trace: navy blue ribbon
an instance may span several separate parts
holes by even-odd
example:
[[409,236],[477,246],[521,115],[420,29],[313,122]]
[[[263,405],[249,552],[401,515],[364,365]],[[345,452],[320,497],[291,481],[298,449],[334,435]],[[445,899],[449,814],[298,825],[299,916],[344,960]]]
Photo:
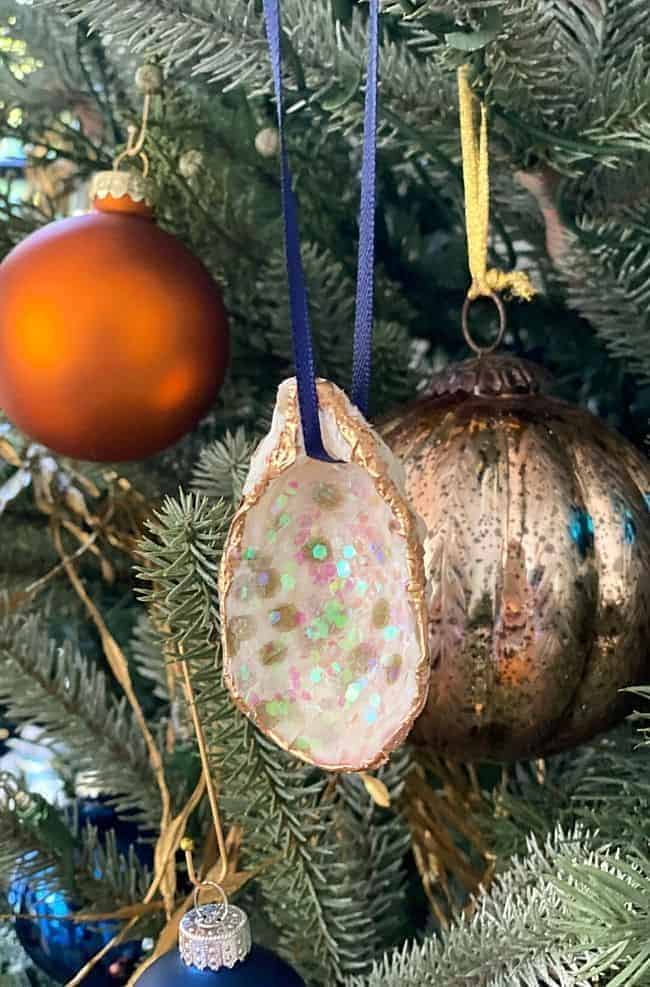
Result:
[[[264,0],[264,12],[276,99],[280,145],[281,179],[286,264],[289,290],[293,343],[300,413],[306,453],[313,458],[329,461],[330,457],[324,448],[320,426],[307,292],[301,256],[297,206],[286,147],[282,93],[282,74],[280,0]],[[376,143],[378,64],[378,0],[369,0],[369,48],[365,103],[363,154],[361,174],[361,203],[359,217],[359,243],[353,367],[352,398],[363,414],[367,414],[370,383],[374,296],[374,260],[376,181]]]

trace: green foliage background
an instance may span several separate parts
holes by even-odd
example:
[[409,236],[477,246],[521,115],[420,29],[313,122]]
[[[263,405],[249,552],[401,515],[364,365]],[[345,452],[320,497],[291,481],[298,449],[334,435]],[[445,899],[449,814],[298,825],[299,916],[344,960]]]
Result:
[[[0,0],[0,110],[3,136],[17,138],[59,172],[59,190],[72,189],[110,162],[140,108],[132,73],[144,59],[157,60],[165,70],[164,93],[156,98],[148,147],[158,186],[158,221],[185,241],[223,285],[231,320],[233,350],[230,374],[214,409],[193,435],[162,456],[125,472],[156,510],[142,545],[140,581],[116,547],[102,547],[112,580],[89,553],[79,560],[80,573],[131,664],[134,682],[156,738],[175,728],[177,745],[164,756],[176,811],[186,800],[199,771],[183,701],[168,689],[167,660],[181,651],[192,672],[227,821],[243,825],[242,865],[258,874],[244,892],[263,938],[293,961],[310,984],[364,987],[650,984],[647,747],[637,721],[586,748],[551,760],[542,784],[531,766],[479,770],[480,824],[499,876],[470,914],[460,885],[449,929],[429,917],[411,853],[411,836],[401,809],[414,755],[403,749],[379,775],[391,797],[391,809],[376,806],[358,776],[331,779],[284,756],[235,711],[219,680],[216,575],[219,554],[253,446],[268,424],[277,384],[291,373],[291,342],[281,234],[277,159],[259,155],[254,137],[275,122],[260,0],[53,0],[37,5]],[[377,309],[372,406],[374,416],[413,397],[435,369],[464,355],[458,317],[467,286],[455,70],[469,60],[475,86],[490,107],[493,203],[492,261],[529,268],[541,292],[531,305],[511,304],[508,347],[554,372],[560,394],[586,405],[638,443],[645,443],[650,405],[650,212],[650,3],[645,0],[383,0],[382,26]],[[283,0],[290,152],[296,180],[319,371],[346,387],[350,378],[366,9],[354,0]],[[160,812],[158,791],[133,719],[108,673],[97,635],[64,579],[54,579],[0,625],[0,702],[9,722],[40,725],[42,744],[57,744],[59,766],[71,794],[90,782],[155,830]],[[7,882],[14,866],[40,868],[96,908],[140,901],[147,876],[109,847],[99,850],[92,834],[63,835],[59,813],[0,775],[0,871]],[[95,483],[98,498],[111,497],[116,477],[83,464],[53,463],[5,423],[0,434],[19,460],[0,463],[0,581],[6,604],[56,564],[48,523],[33,494],[47,474],[54,512],[75,511],[68,491],[86,491],[80,476]],[[0,197],[0,250],[3,254],[62,209],[52,195],[19,202],[6,182]],[[10,938],[0,939],[0,973],[16,984],[40,982]],[[202,153],[197,172],[185,178],[179,164],[189,149]],[[199,840],[209,825],[204,805],[190,823]],[[161,925],[150,919],[139,931],[155,935]],[[103,852],[103,881],[92,866]]]

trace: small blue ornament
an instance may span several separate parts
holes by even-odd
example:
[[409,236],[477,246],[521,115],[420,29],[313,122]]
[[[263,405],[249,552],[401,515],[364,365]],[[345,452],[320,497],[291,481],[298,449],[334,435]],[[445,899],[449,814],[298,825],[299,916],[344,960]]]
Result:
[[182,918],[179,929],[179,948],[165,954],[154,962],[138,979],[138,987],[306,987],[301,978],[287,963],[272,952],[257,945],[252,946],[248,916],[238,907],[230,904],[221,887],[210,881],[202,886],[210,886],[217,890],[222,899],[222,905],[210,904],[199,907],[198,900],[201,888],[195,888],[195,907]]
[[[63,984],[73,977],[102,947],[114,937],[121,927],[118,922],[76,923],[69,918],[76,908],[68,895],[59,890],[50,890],[36,877],[31,887],[24,881],[16,881],[11,887],[9,899],[18,914],[34,916],[29,919],[17,918],[15,926],[18,939],[36,966],[58,983]],[[118,987],[125,984],[141,955],[141,941],[134,941],[121,944],[110,951],[83,982],[88,987]]]
[[[17,915],[26,915],[32,918],[16,918],[16,933],[23,947],[36,966],[58,983],[65,984],[121,929],[120,923],[108,921],[89,923],[76,923],[69,917],[82,906],[66,892],[51,888],[46,870],[27,881],[19,877],[11,884],[8,897],[11,906]],[[103,797],[96,799],[80,799],[69,813],[71,824],[75,812],[80,829],[89,824],[96,826],[101,843],[109,831],[114,831],[117,849],[125,855],[133,848],[138,858],[146,867],[153,864],[153,849],[150,844],[141,841],[142,834],[133,820],[119,816]],[[120,944],[108,953],[84,981],[84,987],[119,987],[127,982],[142,954],[141,942],[137,940]]]
[[[154,864],[154,833],[143,831],[128,811],[119,816],[107,797],[100,795],[95,798],[78,798],[75,804],[77,823],[80,830],[89,824],[97,829],[99,842],[103,844],[107,833],[113,831],[117,850],[126,858],[132,848],[140,864],[151,870]],[[74,812],[70,811],[69,821],[72,826]]]
[[138,979],[138,987],[305,987],[304,982],[292,968],[272,952],[256,944],[246,959],[237,963],[231,969],[224,967],[218,970],[201,970],[196,967],[186,965],[176,949],[165,954],[153,963]]

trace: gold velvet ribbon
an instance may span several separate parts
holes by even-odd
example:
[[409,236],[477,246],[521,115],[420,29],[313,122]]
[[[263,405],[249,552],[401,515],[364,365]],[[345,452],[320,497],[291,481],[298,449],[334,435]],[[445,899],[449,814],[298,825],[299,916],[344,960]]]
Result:
[[506,291],[522,300],[529,300],[536,294],[527,274],[521,271],[506,272],[487,266],[490,201],[488,131],[487,109],[484,103],[480,102],[480,126],[477,133],[475,106],[476,101],[468,77],[468,65],[463,65],[458,71],[461,143],[464,181],[468,258],[472,282],[468,292],[468,298],[474,300],[481,296],[490,296]]

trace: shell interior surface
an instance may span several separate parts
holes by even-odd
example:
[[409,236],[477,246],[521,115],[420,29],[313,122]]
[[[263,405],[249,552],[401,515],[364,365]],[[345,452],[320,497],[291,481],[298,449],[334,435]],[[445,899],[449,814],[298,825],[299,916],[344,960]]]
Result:
[[222,560],[221,595],[225,679],[237,703],[270,738],[303,760],[334,770],[359,770],[377,766],[407,735],[426,698],[428,671],[425,637],[426,609],[418,523],[401,492],[399,468],[392,455],[341,391],[329,383],[318,382],[324,443],[335,463],[312,460],[304,452],[293,381],[281,385],[272,429],[254,457],[242,504],[232,526]]

